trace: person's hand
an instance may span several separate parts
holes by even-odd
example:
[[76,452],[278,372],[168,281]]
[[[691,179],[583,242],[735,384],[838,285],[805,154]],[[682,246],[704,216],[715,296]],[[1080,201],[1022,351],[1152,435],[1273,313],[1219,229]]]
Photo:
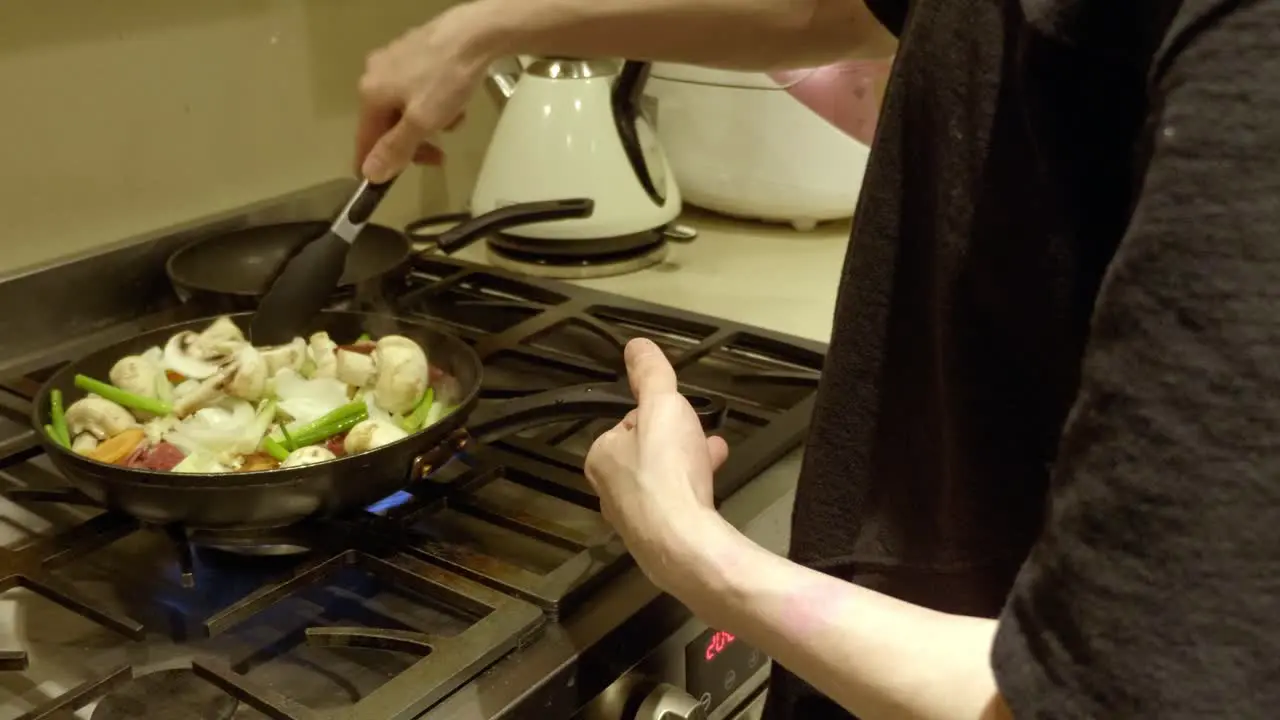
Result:
[[359,85],[361,108],[356,140],[356,163],[361,174],[373,183],[385,182],[401,172],[412,162],[439,163],[443,154],[427,140],[442,131],[451,129],[461,120],[468,100],[486,72],[487,60],[470,42],[463,11],[466,6],[458,6],[431,21],[408,32],[387,46],[371,54]]
[[724,439],[706,436],[691,405],[677,390],[676,373],[658,346],[648,340],[638,339],[628,343],[625,353],[628,376],[638,407],[621,422],[598,438],[589,451],[585,464],[585,474],[599,496],[604,517],[614,526],[642,569],[659,588],[672,592],[683,574],[689,573],[708,548],[708,540],[727,527],[714,508],[712,473],[729,455]]

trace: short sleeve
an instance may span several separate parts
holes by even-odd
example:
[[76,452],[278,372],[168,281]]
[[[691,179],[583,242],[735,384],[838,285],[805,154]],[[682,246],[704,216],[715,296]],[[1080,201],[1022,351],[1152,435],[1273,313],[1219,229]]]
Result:
[[1280,82],[1280,2],[1220,2],[1194,16],[1188,10],[1211,3],[1186,2],[1153,68],[1149,143],[1138,203],[1097,298],[1078,393],[1061,438],[1045,531],[1024,564],[1000,620],[991,658],[998,685],[1015,718],[1272,718],[1280,704]]

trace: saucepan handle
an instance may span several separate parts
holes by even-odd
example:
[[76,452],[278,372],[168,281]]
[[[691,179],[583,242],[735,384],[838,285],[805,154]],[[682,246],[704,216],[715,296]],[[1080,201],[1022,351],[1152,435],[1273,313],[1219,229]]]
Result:
[[[517,203],[499,208],[475,217],[465,216],[437,216],[412,223],[404,229],[415,240],[433,240],[440,251],[446,253],[456,252],[489,235],[520,225],[563,219],[574,219],[591,217],[594,211],[594,201],[589,198],[573,198],[569,199]],[[460,223],[432,237],[422,231],[431,224],[443,222],[454,217],[461,219]]]
[[[626,386],[615,383],[578,386],[520,397],[487,407],[473,414],[466,428],[472,438],[481,442],[488,442],[525,429],[560,421],[587,418],[611,418],[620,419],[636,407],[636,403]],[[712,432],[722,427],[727,413],[727,405],[723,397],[694,393],[683,394],[696,412],[705,431]]]

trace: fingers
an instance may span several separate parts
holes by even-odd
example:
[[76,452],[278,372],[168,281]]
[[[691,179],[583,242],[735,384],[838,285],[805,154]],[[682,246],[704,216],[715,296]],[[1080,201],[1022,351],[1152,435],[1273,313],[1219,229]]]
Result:
[[652,398],[661,394],[677,392],[677,384],[676,373],[660,348],[650,340],[638,338],[629,342],[625,349],[625,361],[632,392],[638,403],[645,403],[647,398]]
[[373,183],[380,183],[389,181],[407,167],[421,144],[423,136],[415,120],[406,114],[376,142],[366,158],[362,168],[362,175]]
[[355,162],[354,170],[359,173],[363,173],[363,166],[369,154],[380,138],[396,125],[399,119],[399,112],[368,100],[361,110],[356,135]]
[[729,448],[726,441],[722,438],[717,436],[709,436],[707,439],[707,446],[711,464],[711,468],[713,472],[717,470],[727,460],[729,452]]

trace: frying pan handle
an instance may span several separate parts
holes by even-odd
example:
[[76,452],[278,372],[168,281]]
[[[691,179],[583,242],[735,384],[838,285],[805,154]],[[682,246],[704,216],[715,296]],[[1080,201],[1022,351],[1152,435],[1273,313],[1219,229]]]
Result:
[[[452,253],[462,249],[488,235],[516,226],[545,221],[591,217],[594,212],[594,200],[587,198],[570,199],[512,204],[466,220],[436,236],[435,242],[441,252]],[[415,224],[405,229],[412,236]]]
[[[506,401],[474,414],[466,426],[472,438],[481,442],[488,442],[524,429],[559,421],[586,418],[615,418],[619,420],[636,407],[636,402],[623,384],[603,384],[583,385],[526,396]],[[685,397],[693,407],[704,429],[709,432],[717,430],[723,425],[727,412],[727,404],[721,396],[685,393]]]

